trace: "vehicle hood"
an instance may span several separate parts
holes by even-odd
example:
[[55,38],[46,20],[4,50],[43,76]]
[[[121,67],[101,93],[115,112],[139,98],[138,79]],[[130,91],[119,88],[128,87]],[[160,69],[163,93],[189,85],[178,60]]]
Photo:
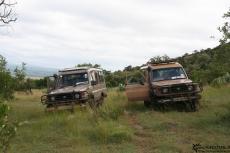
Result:
[[178,84],[188,84],[193,82],[189,79],[177,79],[175,80],[166,80],[154,82],[152,82],[153,87],[154,86],[168,86]]
[[77,86],[69,86],[58,89],[53,90],[48,94],[55,94],[68,93],[75,92],[86,91],[88,89],[88,85],[79,85]]

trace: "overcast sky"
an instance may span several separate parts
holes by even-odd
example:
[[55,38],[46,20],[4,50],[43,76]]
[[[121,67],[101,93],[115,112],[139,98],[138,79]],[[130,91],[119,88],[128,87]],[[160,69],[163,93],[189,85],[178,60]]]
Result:
[[[29,65],[33,65],[43,67],[52,67],[57,68],[72,67],[79,63],[96,63],[101,64],[103,68],[110,70],[122,69],[129,64],[134,66],[144,64],[153,56],[166,54],[172,57],[180,56],[187,52],[190,53],[194,50],[198,50],[217,46],[220,34],[217,29],[223,22],[222,16],[227,11],[230,6],[230,0],[63,0],[18,0],[16,11],[18,15],[18,21],[7,28],[0,27],[0,53],[6,57],[9,63],[16,63],[25,62]],[[210,36],[215,36],[215,38],[210,38]]]

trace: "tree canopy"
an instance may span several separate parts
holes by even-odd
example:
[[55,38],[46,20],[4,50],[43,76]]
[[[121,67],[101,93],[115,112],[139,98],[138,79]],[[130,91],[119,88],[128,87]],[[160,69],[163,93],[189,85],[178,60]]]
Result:
[[229,42],[230,38],[230,7],[229,9],[223,16],[224,19],[226,19],[226,22],[223,24],[224,25],[218,28],[219,30],[222,34],[222,38],[220,39],[220,43],[223,44]]

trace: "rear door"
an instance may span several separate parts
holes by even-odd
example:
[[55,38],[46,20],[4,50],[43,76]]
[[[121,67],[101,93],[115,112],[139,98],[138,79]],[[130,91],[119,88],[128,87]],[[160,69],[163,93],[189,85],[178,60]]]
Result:
[[102,86],[100,82],[98,71],[94,70],[92,71],[90,71],[90,75],[91,79],[89,80],[92,80],[96,82],[96,84],[94,85],[92,85],[92,93],[94,97],[95,100],[99,100],[101,98],[101,94],[102,90],[101,92],[101,86]]
[[146,77],[142,76],[139,78],[135,77],[131,77],[127,83],[125,90],[126,90],[126,94],[128,98],[128,101],[145,101],[149,100],[149,85],[147,81]]

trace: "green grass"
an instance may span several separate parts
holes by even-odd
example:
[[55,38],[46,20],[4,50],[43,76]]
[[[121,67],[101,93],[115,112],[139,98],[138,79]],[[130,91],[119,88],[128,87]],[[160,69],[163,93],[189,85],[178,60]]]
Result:
[[[52,153],[72,153],[78,152],[82,153],[101,152],[133,152],[133,144],[129,142],[132,139],[133,131],[124,120],[120,119],[122,114],[121,110],[117,111],[116,109],[120,109],[119,105],[123,106],[124,95],[121,95],[115,91],[109,91],[112,97],[108,97],[103,107],[96,113],[87,107],[85,108],[76,107],[75,112],[71,113],[66,110],[62,110],[55,112],[46,113],[43,106],[39,103],[39,98],[41,94],[39,91],[35,91],[33,96],[23,94],[21,93],[16,95],[16,100],[11,103],[12,109],[10,118],[13,120],[17,120],[21,125],[18,130],[17,135],[13,141],[9,152],[26,153],[24,152],[45,153],[43,152]],[[115,99],[116,103],[112,103]],[[114,112],[121,112],[119,113],[112,113]],[[107,115],[109,117],[103,117]]]
[[186,153],[193,152],[192,145],[198,143],[206,145],[229,145],[230,139],[230,86],[219,88],[206,87],[202,94],[201,107],[198,112],[179,112],[175,110],[171,110],[166,112],[155,111],[144,107],[143,102],[132,103],[127,101],[124,92],[119,92],[115,90],[109,90],[109,93],[103,106],[96,112],[93,111],[87,107],[85,108],[76,107],[75,112],[71,113],[68,111],[44,112],[44,107],[38,102],[42,91],[34,91],[34,95],[27,95],[22,93],[16,94],[16,99],[10,104],[11,108],[10,119],[18,121],[22,125],[18,128],[18,132],[11,145],[10,152],[25,153],[87,153],[101,153],[114,152],[112,153],[155,152],[161,153],[168,152],[181,152]]
[[[201,102],[201,107],[199,111],[190,113],[186,112],[169,111],[164,113],[162,112],[151,111],[145,109],[136,113],[139,121],[143,128],[150,133],[151,139],[153,140],[153,144],[156,148],[152,152],[192,152],[192,144],[200,143],[206,145],[229,145],[230,135],[230,87],[215,88],[207,87],[204,90]],[[142,104],[135,103],[136,107],[142,108]]]

